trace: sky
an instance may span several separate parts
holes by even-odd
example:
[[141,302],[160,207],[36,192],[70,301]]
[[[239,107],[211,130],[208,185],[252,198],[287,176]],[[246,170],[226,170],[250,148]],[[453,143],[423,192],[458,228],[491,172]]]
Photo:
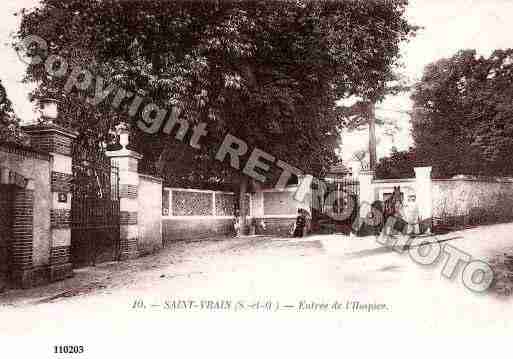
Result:
[[[475,49],[482,55],[489,56],[496,48],[513,48],[513,0],[410,0],[406,15],[410,22],[423,27],[415,38],[402,46],[403,74],[412,80],[420,79],[424,68],[428,64],[442,58],[450,57],[461,49]],[[10,45],[10,34],[18,29],[19,19],[13,15],[24,7],[29,8],[38,4],[39,0],[2,0],[0,19],[0,77],[14,106],[15,111],[22,120],[27,122],[34,118],[33,108],[27,98],[32,86],[22,83],[25,66],[19,59]],[[402,95],[388,98],[378,106],[376,113],[378,117],[392,120],[400,129],[393,137],[384,133],[385,129],[381,128],[377,129],[378,149],[378,157],[386,156],[394,145],[400,150],[406,149],[413,144],[411,139],[409,117],[405,112],[411,110],[412,104],[407,93]],[[368,140],[367,131],[343,134],[342,157],[348,161],[357,150],[367,150]]]

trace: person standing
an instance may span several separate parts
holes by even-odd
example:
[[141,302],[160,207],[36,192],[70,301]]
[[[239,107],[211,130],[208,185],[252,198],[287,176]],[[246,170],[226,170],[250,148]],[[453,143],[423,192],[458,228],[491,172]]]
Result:
[[303,209],[298,209],[298,215],[296,219],[296,222],[294,231],[293,236],[296,237],[303,237],[306,224],[306,217],[304,213]]
[[420,234],[420,229],[419,220],[420,214],[416,199],[416,195],[409,195],[408,200],[406,214],[406,220],[408,223],[408,233],[406,234],[412,235],[416,235]]

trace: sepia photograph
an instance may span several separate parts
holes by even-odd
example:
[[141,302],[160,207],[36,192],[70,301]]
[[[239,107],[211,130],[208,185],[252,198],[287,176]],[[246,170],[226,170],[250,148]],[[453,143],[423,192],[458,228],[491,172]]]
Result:
[[0,352],[2,357],[57,359],[136,358],[230,358],[459,357],[508,356],[513,324],[513,153],[513,0],[0,0]]

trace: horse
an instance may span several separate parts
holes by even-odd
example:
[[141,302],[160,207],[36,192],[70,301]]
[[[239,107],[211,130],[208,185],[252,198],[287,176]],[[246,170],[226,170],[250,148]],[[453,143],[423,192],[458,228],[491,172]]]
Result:
[[[391,196],[384,201],[378,200],[372,203],[371,207],[372,211],[371,212],[373,216],[378,216],[380,217],[378,222],[374,229],[376,235],[380,234],[384,229],[386,224],[391,217],[394,217],[398,219],[402,218],[401,212],[403,205],[403,195],[400,190],[400,186],[396,186]],[[403,231],[405,223],[403,219],[394,223],[394,230]]]

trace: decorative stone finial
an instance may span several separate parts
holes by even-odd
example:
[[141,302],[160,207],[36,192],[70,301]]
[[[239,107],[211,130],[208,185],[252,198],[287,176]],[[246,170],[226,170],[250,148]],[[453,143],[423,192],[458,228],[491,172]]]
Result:
[[129,136],[128,132],[124,133],[121,133],[120,136],[120,144],[123,148],[123,150],[125,150],[129,143]]
[[123,150],[126,150],[129,143],[129,131],[128,126],[124,123],[120,123],[116,128],[117,131],[120,137],[120,146],[121,144]]

